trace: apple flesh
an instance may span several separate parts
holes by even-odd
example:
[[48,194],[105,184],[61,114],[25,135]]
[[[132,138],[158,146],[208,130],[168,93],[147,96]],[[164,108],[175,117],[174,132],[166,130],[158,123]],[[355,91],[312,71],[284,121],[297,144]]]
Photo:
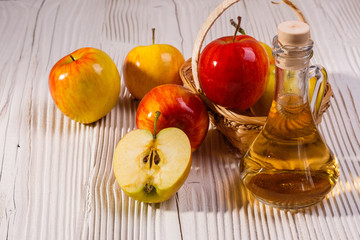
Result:
[[259,42],[251,36],[245,35],[239,35],[234,38],[231,36],[223,37],[213,41],[206,46],[200,55],[198,67],[199,79],[203,90],[206,96],[214,103],[229,109],[239,112],[245,111],[258,101],[267,86],[269,74],[269,59],[265,50]]
[[123,76],[125,84],[131,95],[140,100],[148,91],[157,86],[164,84],[176,84],[181,85],[183,84],[179,74],[179,69],[185,60],[181,52],[175,47],[168,44],[153,44],[146,46],[138,46],[132,49],[126,56],[123,66]]
[[157,127],[158,130],[170,127],[177,127],[184,131],[188,137],[191,143],[192,151],[195,151],[202,143],[207,133],[209,125],[209,118],[206,106],[204,104],[199,97],[188,89],[182,86],[171,84],[166,84],[154,88],[147,93],[140,102],[137,109],[136,118],[136,124],[137,128],[153,131],[154,121],[154,116],[157,111],[162,112],[162,117],[158,120]]
[[81,123],[92,123],[105,116],[116,104],[120,90],[120,76],[115,64],[109,56],[104,52],[98,49],[92,48],[81,48],[66,56],[59,60],[53,67],[50,72],[48,83],[50,92],[53,99],[58,108],[67,116],[72,119]]
[[134,130],[125,135],[119,142],[116,148],[113,159],[113,167],[115,176],[120,187],[127,195],[137,200],[148,203],[156,203],[165,201],[172,197],[179,189],[188,177],[191,167],[191,148],[189,140],[184,132],[177,128],[167,128],[160,131],[155,138],[149,130],[141,129]]

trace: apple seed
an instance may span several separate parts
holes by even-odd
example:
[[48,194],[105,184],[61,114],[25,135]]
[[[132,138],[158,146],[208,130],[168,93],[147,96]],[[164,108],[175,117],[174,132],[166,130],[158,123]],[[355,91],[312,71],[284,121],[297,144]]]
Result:
[[159,155],[158,155],[157,151],[155,151],[154,162],[157,166],[158,165],[160,161]]
[[153,163],[157,165],[159,164],[160,160],[160,159],[159,155],[154,147],[151,147],[150,152],[150,153],[143,158],[143,162],[146,163],[149,161],[149,168],[151,168]]
[[149,155],[146,155],[143,160],[144,163],[147,163],[148,161]]
[[[147,163],[150,158],[149,167],[151,169],[153,161],[157,166],[160,161],[159,155],[158,154],[155,148],[152,147],[150,150],[149,156],[148,154],[143,160],[144,163]],[[155,116],[154,126],[153,131],[153,138],[154,142],[156,138],[156,129],[158,120],[161,114],[161,112],[160,111],[156,111]]]

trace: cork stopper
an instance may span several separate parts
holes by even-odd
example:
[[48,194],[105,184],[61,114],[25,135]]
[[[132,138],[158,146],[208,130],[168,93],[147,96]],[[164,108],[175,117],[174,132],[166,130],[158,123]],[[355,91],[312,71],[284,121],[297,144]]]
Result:
[[310,37],[310,28],[308,24],[300,21],[287,21],[280,23],[278,26],[278,40],[283,46],[287,45],[292,46],[302,46],[307,45],[308,41]]

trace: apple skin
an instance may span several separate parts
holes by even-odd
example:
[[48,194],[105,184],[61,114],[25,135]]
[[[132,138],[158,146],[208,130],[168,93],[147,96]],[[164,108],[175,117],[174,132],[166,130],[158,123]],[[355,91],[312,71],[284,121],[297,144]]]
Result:
[[56,105],[61,111],[65,115],[74,120],[85,124],[94,122],[105,116],[116,104],[119,96],[121,82],[118,70],[112,59],[104,52],[97,48],[81,48],[62,58],[51,69],[48,81],[49,89],[52,97]]
[[275,60],[272,52],[272,48],[264,42],[260,42],[261,46],[262,45],[266,52],[268,56],[270,65],[269,72],[269,78],[267,86],[263,94],[260,98],[250,109],[252,113],[256,116],[267,116],[270,110],[275,93],[275,82],[276,84],[275,75]]
[[214,103],[229,109],[240,112],[250,108],[262,95],[268,83],[269,69],[269,59],[265,50],[259,42],[251,36],[245,35],[237,35],[234,42],[232,36],[223,37],[213,41],[204,48],[200,56],[198,66],[199,79],[203,90],[206,96]]
[[263,94],[260,98],[250,109],[252,113],[256,116],[267,116],[270,110],[272,103],[274,99],[275,91],[275,85],[276,81],[275,76],[275,65],[273,64],[271,65],[270,66],[270,71],[269,80],[266,88]]
[[137,128],[153,131],[154,121],[154,116],[157,110],[161,112],[162,116],[157,123],[157,132],[165,128],[172,127],[176,127],[184,131],[190,140],[192,151],[195,151],[202,143],[207,133],[209,125],[209,118],[206,106],[204,104],[199,97],[188,89],[182,86],[173,84],[166,84],[154,88],[147,93],[140,102],[137,109],[136,118],[136,124]]
[[131,95],[137,99],[141,100],[146,93],[155,87],[164,84],[176,84],[181,85],[183,84],[179,74],[179,69],[184,62],[184,58],[181,52],[173,46],[166,44],[153,44],[146,46],[138,46],[132,49],[126,56],[123,66],[123,76],[125,84]]
[[270,46],[263,42],[260,42],[261,46],[262,45],[266,52],[268,56],[269,60],[270,67],[272,65],[275,65],[275,60],[272,52],[272,48]]

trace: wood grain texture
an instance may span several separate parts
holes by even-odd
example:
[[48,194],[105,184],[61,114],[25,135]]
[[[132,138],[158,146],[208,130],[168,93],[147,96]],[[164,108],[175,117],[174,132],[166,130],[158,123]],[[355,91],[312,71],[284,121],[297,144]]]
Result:
[[[329,110],[325,113],[320,129],[328,145],[338,157],[341,169],[340,181],[326,199],[316,206],[297,212],[274,209],[257,202],[245,189],[241,182],[238,166],[241,156],[233,149],[219,132],[211,127],[203,145],[193,155],[193,164],[189,177],[175,197],[161,204],[144,204],[127,197],[118,186],[112,171],[112,156],[117,142],[128,132],[135,128],[135,114],[138,102],[132,99],[123,82],[118,103],[106,117],[93,124],[83,125],[70,120],[57,109],[49,94],[47,82],[50,70],[57,60],[78,48],[88,46],[100,48],[109,54],[121,72],[125,56],[134,46],[151,44],[151,28],[156,27],[156,42],[174,44],[183,54],[186,59],[190,57],[196,36],[206,18],[222,0],[135,0],[73,1],[37,0],[0,1],[0,239],[360,239],[360,15],[360,2],[356,0],[299,0],[295,1],[302,10],[311,27],[315,43],[313,63],[320,63],[327,69],[334,93]],[[276,33],[276,25],[284,20],[297,18],[284,4],[275,5],[263,0],[243,0],[231,7],[219,18],[208,33],[204,45],[218,37],[232,34],[234,30],[228,20],[241,14],[246,32],[269,44]]]

